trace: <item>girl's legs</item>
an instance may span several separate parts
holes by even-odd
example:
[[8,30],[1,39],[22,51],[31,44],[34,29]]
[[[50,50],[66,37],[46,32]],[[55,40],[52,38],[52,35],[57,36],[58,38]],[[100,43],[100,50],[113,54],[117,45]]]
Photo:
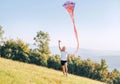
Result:
[[67,63],[65,63],[65,71],[67,74],[68,70]]
[[65,67],[66,66],[62,65],[62,69],[64,76],[65,74],[66,70],[65,72]]

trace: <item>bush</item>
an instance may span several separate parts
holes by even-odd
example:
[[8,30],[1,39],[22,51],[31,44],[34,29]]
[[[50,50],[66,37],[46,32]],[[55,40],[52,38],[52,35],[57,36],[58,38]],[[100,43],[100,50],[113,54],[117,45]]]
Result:
[[120,84],[120,72],[116,69],[114,69],[110,75],[110,79],[114,80],[113,81],[113,84]]
[[43,55],[44,54],[40,55],[42,54],[37,52],[31,51],[29,58],[30,59],[29,63],[31,63],[43,66],[47,66],[47,58],[48,60],[47,56]]
[[48,62],[48,67],[51,68],[55,68],[53,69],[60,70],[61,69],[60,58],[60,56],[58,55],[54,55],[56,56],[50,56],[48,59],[47,64]]
[[2,45],[0,49],[1,53],[0,52],[1,56],[9,59],[18,60],[24,62],[28,62],[29,60],[29,56],[28,52],[29,54],[29,49],[28,44],[26,44],[21,40],[13,41],[15,40],[12,39],[5,41],[3,47]]

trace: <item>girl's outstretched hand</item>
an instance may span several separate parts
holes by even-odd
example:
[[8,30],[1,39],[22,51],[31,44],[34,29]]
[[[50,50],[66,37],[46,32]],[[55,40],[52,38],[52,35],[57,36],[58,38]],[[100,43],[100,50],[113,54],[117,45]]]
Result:
[[59,43],[62,41],[58,40]]

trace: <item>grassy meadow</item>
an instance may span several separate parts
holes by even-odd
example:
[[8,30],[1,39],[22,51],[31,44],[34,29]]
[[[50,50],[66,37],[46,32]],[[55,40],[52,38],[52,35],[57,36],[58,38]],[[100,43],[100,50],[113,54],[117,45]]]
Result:
[[0,84],[104,84],[104,83],[93,80],[86,78],[82,77],[69,74],[68,77],[65,77],[62,73],[61,71],[57,71],[55,70],[43,67],[31,64],[24,63],[10,60],[2,58],[0,58]]

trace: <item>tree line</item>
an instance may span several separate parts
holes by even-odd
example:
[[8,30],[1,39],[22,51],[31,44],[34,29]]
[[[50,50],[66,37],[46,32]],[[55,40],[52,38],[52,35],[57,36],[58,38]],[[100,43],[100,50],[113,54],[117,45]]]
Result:
[[[1,25],[0,28],[0,56],[5,58],[20,61],[22,62],[34,64],[46,67],[51,68],[58,70],[61,70],[60,56],[58,55],[50,55],[49,43],[50,39],[49,34],[45,32],[41,31],[37,32],[36,36],[34,38],[34,43],[36,46],[36,48],[35,49],[31,49],[29,48],[29,44],[25,43],[20,39],[14,40],[15,39],[3,40],[3,36],[4,30],[3,32]],[[103,59],[101,59],[101,63],[97,63],[90,60],[91,59],[83,60],[79,57],[74,57],[73,55],[69,54],[68,65],[69,73],[90,78],[96,80],[108,83],[109,84],[120,84],[120,72],[116,69],[115,69],[111,72],[109,71],[105,60]]]

